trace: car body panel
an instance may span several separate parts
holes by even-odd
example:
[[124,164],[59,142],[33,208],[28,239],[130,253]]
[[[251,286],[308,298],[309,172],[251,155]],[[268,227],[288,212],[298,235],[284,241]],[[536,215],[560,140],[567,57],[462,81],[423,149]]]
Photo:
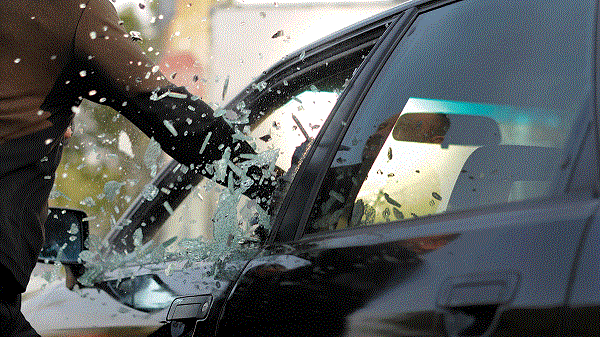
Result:
[[[404,17],[398,19],[383,37],[389,44],[379,43],[339,101],[303,165],[290,193],[287,212],[278,215],[278,231],[261,254],[249,264],[228,299],[217,335],[280,335],[348,336],[447,335],[561,335],[569,324],[563,320],[572,282],[572,270],[579,257],[579,249],[588,227],[595,219],[599,203],[592,192],[597,190],[597,180],[584,178],[586,170],[598,171],[596,137],[591,116],[596,107],[589,103],[582,106],[562,159],[562,171],[552,187],[556,197],[491,206],[380,225],[342,230],[306,236],[304,227],[322,181],[326,178],[323,166],[332,162],[348,125],[383,63],[418,13],[407,8]],[[419,3],[423,12],[453,2],[433,1]],[[586,279],[584,289],[588,289],[595,280]],[[310,191],[299,186],[312,186]]]

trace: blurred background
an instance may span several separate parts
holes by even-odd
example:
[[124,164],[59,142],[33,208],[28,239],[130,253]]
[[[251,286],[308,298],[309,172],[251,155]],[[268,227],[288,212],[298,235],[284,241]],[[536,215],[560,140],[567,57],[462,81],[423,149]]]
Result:
[[[162,72],[175,84],[186,86],[188,90],[216,108],[223,105],[271,65],[290,53],[318,39],[369,16],[395,6],[402,1],[282,1],[150,0],[111,0],[117,9],[127,31],[139,31],[143,39],[139,43],[150,59],[160,66]],[[157,157],[152,155],[150,140],[125,118],[110,108],[84,101],[73,123],[74,134],[65,148],[62,162],[56,174],[56,180],[49,205],[81,209],[87,212],[91,234],[102,237],[116,224],[123,213],[141,192],[143,188],[171,159],[162,153]],[[212,206],[198,211],[206,213],[204,217],[209,220],[212,215]]]

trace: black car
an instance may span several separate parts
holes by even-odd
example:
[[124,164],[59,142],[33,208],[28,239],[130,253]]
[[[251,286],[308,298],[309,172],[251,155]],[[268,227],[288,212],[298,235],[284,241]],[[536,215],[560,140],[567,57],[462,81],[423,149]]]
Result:
[[[598,2],[590,0],[556,1],[489,0],[437,1],[411,1],[305,48],[269,70],[225,109],[240,119],[240,128],[273,123],[269,117],[290,102],[306,102],[303,93],[340,93],[315,137],[304,130],[305,138],[292,146],[284,165],[277,161],[279,185],[271,203],[270,220],[247,199],[248,218],[231,220],[231,213],[221,213],[213,234],[220,244],[206,244],[169,253],[163,250],[156,262],[185,260],[187,264],[177,271],[152,271],[127,278],[95,280],[96,285],[135,309],[136,286],[150,277],[174,298],[166,314],[165,325],[151,335],[155,336],[598,336],[599,332],[600,274],[600,224],[598,214],[597,34]],[[171,214],[169,207],[176,208],[202,180],[175,162],[158,177],[156,186],[171,191],[149,200],[141,198],[125,217],[122,230],[111,233],[112,248],[118,252],[141,253],[148,241]],[[240,200],[234,191],[225,191],[226,200]],[[268,146],[269,134],[253,134]],[[235,210],[237,204],[227,204],[216,211]],[[295,107],[302,130],[301,109]]]

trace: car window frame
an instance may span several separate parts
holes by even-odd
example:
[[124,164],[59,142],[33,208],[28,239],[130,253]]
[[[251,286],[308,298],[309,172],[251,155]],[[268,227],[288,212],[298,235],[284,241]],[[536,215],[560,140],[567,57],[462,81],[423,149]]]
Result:
[[[562,179],[562,184],[558,184],[557,189],[563,189],[567,194],[586,195],[590,195],[594,198],[600,198],[600,126],[598,105],[600,101],[600,93],[598,85],[600,82],[600,20],[598,16],[600,13],[600,1],[596,2],[594,18],[596,29],[595,28],[593,68],[595,72],[592,83],[592,97],[589,98],[588,107],[589,113],[587,118],[581,120],[581,128],[588,128],[583,134],[582,139],[575,139],[570,144],[570,152],[575,154],[571,164],[572,168],[570,172],[566,173]],[[587,167],[590,167],[595,170],[590,176],[577,175],[578,171]],[[578,186],[590,184],[589,189],[584,191],[579,190]],[[589,153],[590,149],[593,155],[588,157],[582,154]]]
[[[297,175],[290,185],[290,191],[285,198],[273,224],[273,232],[267,241],[268,244],[298,240],[302,235],[311,209],[328,167],[332,162],[351,121],[355,114],[359,105],[374,81],[376,76],[384,65],[379,60],[388,58],[394,47],[405,34],[417,11],[411,2],[397,7],[397,11],[387,29],[379,39],[358,70],[336,103],[329,117],[325,122],[314,142],[307,153],[305,161],[299,166]],[[300,186],[311,186],[311,188],[300,188]],[[390,35],[393,41],[390,42]]]
[[596,20],[595,52],[594,62],[595,62],[594,68],[596,73],[594,80],[594,95],[592,100],[593,110],[593,120],[592,124],[593,128],[594,141],[595,155],[593,159],[596,169],[595,176],[597,178],[594,183],[595,192],[594,194],[596,198],[600,197],[600,127],[599,116],[600,112],[597,105],[600,103],[600,92],[599,88],[600,78],[600,18],[598,17],[600,14],[600,2],[599,0],[596,7],[594,16]]

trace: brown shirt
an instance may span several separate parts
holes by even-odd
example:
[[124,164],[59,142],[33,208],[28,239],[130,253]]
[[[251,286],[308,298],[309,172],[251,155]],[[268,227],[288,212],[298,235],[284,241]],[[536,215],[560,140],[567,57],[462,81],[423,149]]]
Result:
[[[194,97],[183,87],[174,87],[144,54],[138,45],[121,26],[116,10],[109,0],[88,0],[84,3],[80,0],[44,0],[24,1],[10,1],[0,8],[0,25],[13,28],[0,32],[3,41],[8,41],[6,47],[0,50],[0,70],[8,72],[0,78],[0,142],[21,137],[48,128],[51,124],[47,118],[51,115],[70,116],[84,98],[114,108],[130,120],[146,134],[159,142],[164,151],[182,163],[201,165],[220,158],[224,151],[216,149],[219,144],[230,145],[233,141],[231,127],[221,118],[214,118],[212,109],[198,97]],[[213,133],[211,141],[200,157],[198,151],[208,131]],[[166,92],[181,94],[165,96]],[[245,149],[251,152],[246,143]]]
[[[70,113],[72,105],[78,105],[77,95],[82,95],[74,80],[68,85],[57,81],[70,79],[60,78],[62,73],[75,63],[89,63],[104,71],[107,78],[113,79],[111,85],[130,96],[169,84],[165,78],[157,80],[161,72],[152,73],[152,66],[141,50],[119,23],[117,12],[108,0],[30,0],[2,2],[0,14],[0,141],[19,137],[49,127],[48,116],[58,111],[46,111],[41,105],[46,101],[56,100],[52,104],[52,108],[64,113]],[[54,86],[65,86],[61,92],[51,92]],[[92,100],[98,101],[101,97],[98,92]],[[52,93],[64,97],[49,97]],[[73,75],[86,76],[90,74],[82,73]]]

